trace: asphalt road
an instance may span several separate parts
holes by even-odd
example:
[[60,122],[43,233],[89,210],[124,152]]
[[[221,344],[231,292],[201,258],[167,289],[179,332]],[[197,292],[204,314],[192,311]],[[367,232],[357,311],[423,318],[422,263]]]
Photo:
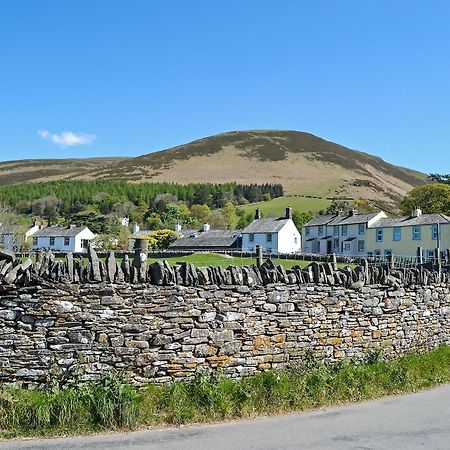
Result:
[[415,394],[381,399],[369,402],[325,409],[315,412],[295,414],[252,420],[238,421],[214,425],[194,426],[153,430],[121,434],[110,434],[74,438],[0,442],[0,450],[15,450],[19,449],[48,450],[62,449],[67,450],[147,450],[151,449],[166,450],[216,450],[259,449],[263,450],[276,449],[316,449],[320,450],[357,449],[428,449],[450,449],[450,384],[439,388]]

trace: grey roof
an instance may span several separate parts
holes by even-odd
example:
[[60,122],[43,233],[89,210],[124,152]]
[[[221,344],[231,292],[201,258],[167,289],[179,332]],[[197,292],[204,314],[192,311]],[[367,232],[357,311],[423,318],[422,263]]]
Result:
[[33,237],[64,237],[75,236],[87,228],[86,226],[78,227],[67,227],[51,226],[49,227],[41,228],[34,233]]
[[387,227],[400,227],[405,226],[426,225],[441,224],[450,223],[450,217],[443,214],[424,214],[418,217],[408,216],[388,218],[384,218],[380,219],[370,226],[372,228]]
[[334,236],[328,236],[320,238],[320,240],[327,240],[332,238]]
[[368,214],[357,214],[344,217],[342,217],[340,223],[339,221],[339,225],[348,225],[366,223],[378,215],[380,213],[370,213]]
[[327,225],[331,221],[337,217],[340,217],[333,214],[331,215],[320,215],[310,220],[305,226],[314,226]]
[[287,219],[283,217],[281,218],[266,218],[254,220],[243,230],[243,233],[274,233],[279,232],[290,219]]
[[231,230],[211,230],[207,231],[194,231],[189,234],[184,230],[183,235],[168,247],[172,249],[174,248],[187,247],[197,248],[201,247],[205,248],[226,247],[232,247],[236,245],[241,234],[239,231]]
[[333,215],[327,215],[317,216],[310,221],[304,226],[314,226],[327,225],[331,226],[340,225],[350,225],[355,224],[366,223],[370,220],[377,216],[379,212],[377,213],[362,214],[346,215],[344,216],[335,214]]
[[354,237],[350,237],[352,238],[348,238],[343,241],[345,242],[350,242],[355,240],[357,238]]
[[150,234],[155,233],[155,230],[139,230],[131,235],[131,238],[134,239],[139,239],[148,237]]
[[0,235],[11,235],[21,233],[25,233],[27,229],[27,227],[20,225],[0,225]]
[[308,242],[315,241],[318,239],[313,237],[311,238],[310,238],[306,240]]

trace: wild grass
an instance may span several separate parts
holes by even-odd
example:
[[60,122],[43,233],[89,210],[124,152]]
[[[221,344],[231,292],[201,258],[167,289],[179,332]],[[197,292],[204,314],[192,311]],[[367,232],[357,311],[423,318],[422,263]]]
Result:
[[174,382],[165,386],[152,385],[139,389],[134,388],[122,378],[113,373],[100,382],[83,384],[62,389],[28,390],[3,386],[0,390],[0,431],[2,437],[41,435],[56,435],[107,430],[132,429],[140,427],[160,425],[175,425],[232,419],[299,411],[350,402],[367,400],[387,395],[411,392],[450,382],[450,347],[443,346],[426,354],[411,354],[396,360],[384,360],[378,352],[372,353],[362,360],[325,364],[307,354],[300,364],[278,371],[268,371],[239,380],[230,379],[217,372],[203,372],[188,382]]
[[264,218],[265,217],[277,217],[284,216],[285,212],[285,208],[289,206],[300,212],[309,212],[316,213],[321,210],[325,210],[330,205],[332,201],[325,198],[311,198],[299,196],[283,196],[266,201],[255,203],[239,207],[247,212],[254,214],[256,208],[259,208]]

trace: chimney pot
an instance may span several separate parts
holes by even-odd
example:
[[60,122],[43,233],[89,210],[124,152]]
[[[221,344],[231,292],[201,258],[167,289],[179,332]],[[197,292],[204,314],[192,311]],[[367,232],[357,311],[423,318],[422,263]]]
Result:
[[289,206],[288,206],[285,211],[285,218],[288,219],[292,219],[292,208]]
[[255,220],[260,220],[261,218],[261,213],[259,208],[256,208],[255,213],[255,217],[254,215]]

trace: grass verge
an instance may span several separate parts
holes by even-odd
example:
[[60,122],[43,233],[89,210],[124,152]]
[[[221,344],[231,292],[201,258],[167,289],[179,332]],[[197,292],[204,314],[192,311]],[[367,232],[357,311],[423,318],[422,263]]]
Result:
[[121,378],[113,374],[96,383],[82,384],[64,389],[28,390],[3,386],[0,390],[0,435],[4,438],[39,435],[55,435],[125,429],[159,425],[174,425],[222,420],[305,410],[348,402],[367,400],[387,395],[410,392],[450,382],[450,347],[443,346],[423,355],[411,354],[396,360],[382,360],[379,353],[371,353],[363,360],[324,364],[307,355],[299,365],[279,371],[268,371],[239,380],[228,379],[217,372],[199,374],[189,382],[176,382],[163,386],[152,385],[136,390]]

